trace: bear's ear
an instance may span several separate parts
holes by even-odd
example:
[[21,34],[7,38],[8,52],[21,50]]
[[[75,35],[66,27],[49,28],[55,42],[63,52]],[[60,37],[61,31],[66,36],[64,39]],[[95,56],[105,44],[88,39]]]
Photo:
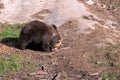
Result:
[[56,25],[52,24],[53,28],[57,30],[57,29]]

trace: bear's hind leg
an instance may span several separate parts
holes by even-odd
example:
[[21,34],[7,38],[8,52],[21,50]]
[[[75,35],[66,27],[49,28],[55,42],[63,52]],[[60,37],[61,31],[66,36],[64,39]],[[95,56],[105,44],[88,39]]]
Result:
[[31,38],[24,35],[23,35],[21,36],[20,37],[18,43],[18,47],[23,50],[26,48],[31,41]]
[[23,43],[19,44],[19,48],[23,50],[25,49],[28,44],[27,42],[21,42]]

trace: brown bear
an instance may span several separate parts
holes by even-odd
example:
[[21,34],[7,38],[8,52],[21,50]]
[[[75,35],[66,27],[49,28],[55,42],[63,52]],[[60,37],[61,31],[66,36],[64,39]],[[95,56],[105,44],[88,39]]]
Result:
[[40,50],[48,52],[52,51],[58,48],[61,44],[62,39],[61,38],[60,34],[59,34],[56,26],[52,24],[52,25],[47,24],[43,22],[37,20],[33,20],[35,21],[32,21],[28,23],[27,22],[21,31],[18,41],[18,46],[20,49],[24,49],[30,46],[39,48]]

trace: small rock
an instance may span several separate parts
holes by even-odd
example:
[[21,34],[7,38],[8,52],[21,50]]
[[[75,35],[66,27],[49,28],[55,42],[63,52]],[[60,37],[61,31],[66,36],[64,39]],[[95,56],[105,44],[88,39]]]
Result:
[[92,5],[96,3],[92,0],[89,0],[86,2],[90,5]]
[[36,73],[34,71],[33,73],[29,73],[30,76],[36,75]]
[[37,72],[37,75],[46,75],[48,73],[42,70],[41,70]]

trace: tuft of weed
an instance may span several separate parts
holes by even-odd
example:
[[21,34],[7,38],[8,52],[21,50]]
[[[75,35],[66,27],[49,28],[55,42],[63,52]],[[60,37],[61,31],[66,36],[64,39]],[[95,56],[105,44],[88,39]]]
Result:
[[117,79],[117,75],[115,74],[105,74],[102,76],[102,80],[109,80],[107,79],[116,80]]

